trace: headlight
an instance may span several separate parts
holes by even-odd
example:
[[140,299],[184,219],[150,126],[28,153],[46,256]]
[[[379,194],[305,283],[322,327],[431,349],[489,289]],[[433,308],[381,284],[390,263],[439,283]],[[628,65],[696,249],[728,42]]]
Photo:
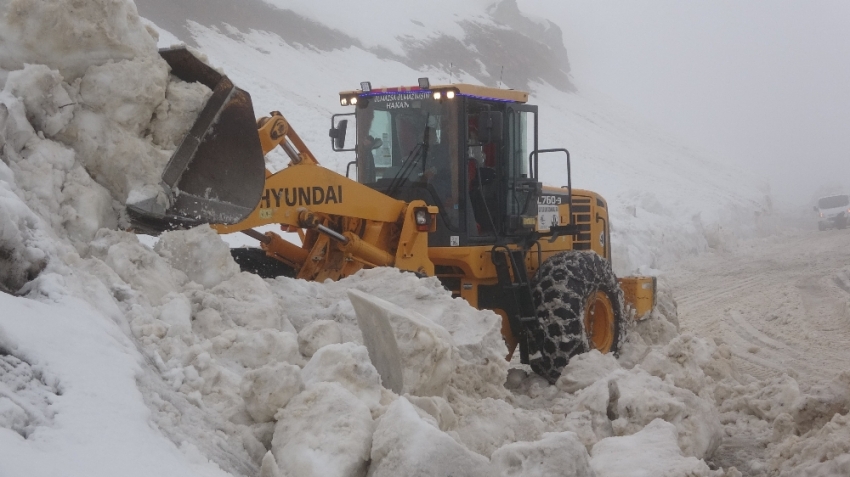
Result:
[[350,103],[353,105],[356,105],[358,101],[358,98],[355,96],[350,99]]
[[446,98],[449,99],[453,99],[455,96],[455,92],[451,90],[450,90],[446,92]]
[[346,98],[341,98],[340,100],[340,104],[343,106],[347,106],[348,104],[348,99]]
[[426,208],[416,208],[414,211],[414,220],[416,224],[417,231],[426,232],[430,230],[431,222],[431,215]]
[[441,92],[437,91],[433,93],[433,98],[436,100],[440,100],[442,95],[441,96]]
[[426,210],[418,210],[415,215],[415,218],[417,225],[423,225],[427,224],[428,215]]

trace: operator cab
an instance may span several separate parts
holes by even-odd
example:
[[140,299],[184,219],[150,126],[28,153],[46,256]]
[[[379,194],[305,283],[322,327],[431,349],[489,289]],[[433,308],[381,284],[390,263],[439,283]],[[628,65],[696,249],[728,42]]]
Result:
[[[428,238],[431,246],[459,246],[520,241],[536,230],[537,207],[540,185],[530,172],[530,152],[537,150],[537,107],[525,104],[529,95],[525,92],[461,84],[454,85],[360,90],[340,93],[341,105],[355,105],[357,181],[401,201],[421,200],[439,208],[437,231]],[[334,149],[343,150],[344,144],[337,142]]]

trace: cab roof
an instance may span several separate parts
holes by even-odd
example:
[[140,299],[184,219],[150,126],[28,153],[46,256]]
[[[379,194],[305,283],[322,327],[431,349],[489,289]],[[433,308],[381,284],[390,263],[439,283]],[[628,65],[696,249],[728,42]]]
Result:
[[453,90],[459,95],[485,99],[521,103],[526,103],[528,100],[529,93],[522,91],[510,89],[505,89],[476,85],[460,83],[455,84],[439,85],[432,85],[427,89],[423,89],[418,86],[405,86],[373,88],[368,93],[361,90],[351,90],[339,92],[341,97],[358,96],[365,94],[371,95],[428,91],[432,92]]

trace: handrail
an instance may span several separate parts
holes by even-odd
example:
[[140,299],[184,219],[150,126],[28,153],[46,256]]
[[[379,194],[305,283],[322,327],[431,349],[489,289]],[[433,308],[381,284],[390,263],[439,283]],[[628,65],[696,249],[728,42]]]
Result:
[[572,195],[571,174],[571,163],[570,154],[568,150],[564,148],[555,148],[551,149],[543,149],[532,151],[529,155],[529,168],[533,171],[534,177],[539,180],[538,158],[539,154],[544,153],[562,152],[566,154],[567,158],[567,165],[568,183],[567,187],[568,195],[568,199],[567,199],[570,212],[567,225],[573,225],[573,219]]

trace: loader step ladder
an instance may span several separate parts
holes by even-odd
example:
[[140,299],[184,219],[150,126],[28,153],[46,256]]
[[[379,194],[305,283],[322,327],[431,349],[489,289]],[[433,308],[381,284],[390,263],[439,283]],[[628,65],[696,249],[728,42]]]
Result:
[[572,223],[576,225],[576,233],[573,237],[573,250],[592,250],[591,239],[591,226],[592,221],[591,212],[591,199],[588,197],[579,197],[573,196],[571,205]]
[[505,293],[505,306],[512,332],[519,344],[521,362],[527,365],[529,361],[527,341],[529,337],[526,331],[529,323],[537,320],[532,298],[531,287],[525,260],[527,250],[514,250],[502,245],[495,245],[492,250],[492,260],[497,271],[498,283]]

